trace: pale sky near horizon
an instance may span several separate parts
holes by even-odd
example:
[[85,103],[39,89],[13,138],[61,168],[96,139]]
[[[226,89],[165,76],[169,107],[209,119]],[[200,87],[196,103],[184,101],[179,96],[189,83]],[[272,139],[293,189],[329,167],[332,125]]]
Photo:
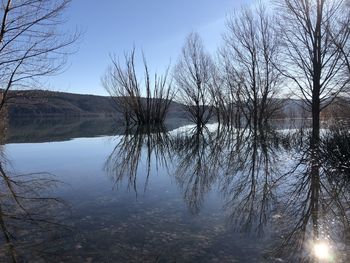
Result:
[[125,51],[130,51],[134,45],[137,51],[143,50],[152,71],[163,72],[169,64],[175,65],[185,39],[190,32],[195,31],[202,35],[207,51],[214,54],[221,41],[221,36],[225,29],[225,18],[234,10],[252,1],[250,0],[215,0],[174,0],[170,1],[162,0],[150,0],[146,1],[138,0],[102,0],[98,1],[86,0],[73,0],[65,15],[69,21],[63,26],[68,29],[79,28],[84,34],[77,44],[79,50],[68,58],[67,68],[62,74],[48,78],[47,82],[50,89],[67,92],[89,94],[106,95],[100,80],[110,62],[109,55],[114,54],[118,57],[122,57]]

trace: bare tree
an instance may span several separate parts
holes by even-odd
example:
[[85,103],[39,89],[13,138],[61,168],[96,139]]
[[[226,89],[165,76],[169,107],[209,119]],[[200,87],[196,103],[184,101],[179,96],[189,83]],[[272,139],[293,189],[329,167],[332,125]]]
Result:
[[233,68],[232,69],[233,64],[229,56],[226,56],[225,54],[227,50],[223,49],[219,51],[220,56],[218,70],[218,75],[216,75],[214,83],[214,88],[213,92],[215,93],[214,100],[217,101],[218,106],[217,107],[219,125],[222,121],[223,124],[233,127],[234,126],[240,129],[242,117],[249,119],[248,113],[244,110],[243,103],[244,96],[243,89],[243,82],[239,81],[240,76],[238,76]]
[[241,114],[240,109],[241,108],[236,106],[240,104],[240,86],[236,86],[234,81],[226,65],[230,64],[222,61],[219,61],[218,65],[215,68],[213,76],[213,84],[210,89],[214,107],[215,107],[216,118],[219,126],[222,124],[229,127],[234,127],[232,126],[240,127]]
[[239,12],[230,17],[227,22],[227,32],[224,36],[224,45],[220,53],[226,81],[228,88],[231,92],[237,103],[236,109],[240,109],[252,125],[256,127],[266,121],[279,108],[277,104],[278,100],[276,98],[281,88],[282,80],[280,72],[276,69],[275,64],[277,63],[279,54],[278,43],[278,37],[272,25],[273,21],[273,17],[269,14],[264,6],[261,4],[255,8],[244,8]]
[[340,0],[335,1],[323,0],[279,0],[277,4],[280,24],[281,44],[284,50],[284,56],[282,60],[282,72],[288,79],[292,80],[291,85],[295,95],[303,99],[307,105],[309,110],[312,114],[313,134],[312,136],[316,144],[319,140],[320,120],[320,112],[329,105],[338,95],[342,93],[349,82],[349,77],[343,74],[343,70],[346,65],[346,57],[344,57],[344,47],[349,44],[349,12],[345,5],[347,2]]
[[190,120],[197,124],[198,127],[204,125],[209,121],[213,114],[211,91],[210,93],[212,82],[214,64],[209,54],[205,50],[200,36],[196,33],[191,33],[187,38],[185,44],[182,49],[182,52],[174,71],[174,76],[178,89],[178,100],[184,104],[187,112],[189,115]]
[[[102,83],[107,92],[109,93],[116,103],[119,110],[123,115],[127,126],[133,123],[138,124],[163,124],[174,96],[174,94],[171,81],[168,81],[168,69],[163,77],[155,74],[153,83],[152,82],[145,57],[143,55],[144,75],[145,82],[143,87],[137,76],[135,62],[135,50],[134,48],[130,54],[125,54],[125,65],[121,64],[116,57],[111,58],[112,64],[107,70],[106,74],[102,79]],[[142,97],[144,89],[146,93]]]
[[77,32],[70,34],[59,31],[59,26],[64,23],[63,13],[69,4],[71,0],[2,0],[0,4],[0,85],[2,89],[0,100],[0,110],[7,100],[9,90],[15,88],[32,87],[37,84],[41,77],[51,75],[60,71],[65,64],[66,60],[66,55],[70,53],[68,48],[76,41],[79,36]]

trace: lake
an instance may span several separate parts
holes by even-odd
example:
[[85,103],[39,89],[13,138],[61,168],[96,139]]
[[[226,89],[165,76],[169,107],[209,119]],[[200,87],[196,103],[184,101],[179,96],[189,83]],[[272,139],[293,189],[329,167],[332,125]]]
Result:
[[74,121],[57,120],[38,122],[34,125],[20,120],[10,127],[6,143],[2,146],[0,224],[2,234],[1,241],[0,260],[4,262],[350,262],[350,169],[348,165],[350,144],[350,136],[342,130],[324,130],[322,143],[317,149],[309,147],[308,130],[300,130],[297,126],[276,125],[260,131],[222,127],[212,124],[200,129],[190,125],[179,127],[135,127],[128,129],[118,127],[111,121]]

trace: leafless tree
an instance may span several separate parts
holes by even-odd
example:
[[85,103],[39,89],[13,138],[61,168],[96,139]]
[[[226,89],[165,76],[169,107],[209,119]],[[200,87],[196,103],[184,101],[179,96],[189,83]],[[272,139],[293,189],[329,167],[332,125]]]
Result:
[[317,144],[319,140],[320,120],[320,112],[329,105],[340,94],[344,91],[349,81],[349,77],[343,74],[343,70],[346,66],[347,59],[344,56],[344,49],[349,43],[349,10],[345,5],[345,1],[339,0],[335,1],[325,0],[279,0],[277,3],[281,41],[280,40],[284,55],[281,61],[283,67],[282,74],[291,80],[291,87],[294,91],[295,95],[303,99],[307,105],[309,110],[312,114],[313,132],[312,136]]
[[78,39],[79,33],[75,32],[69,33],[60,31],[58,27],[64,23],[63,13],[69,4],[71,0],[20,0],[16,1],[8,0],[2,0],[0,6],[0,14],[1,18],[0,27],[0,86],[2,89],[0,100],[0,110],[7,100],[9,90],[15,88],[32,87],[40,82],[41,77],[51,75],[60,71],[65,64],[67,55],[72,51],[69,47]]
[[222,123],[231,127],[241,128],[241,122],[243,117],[249,120],[248,112],[244,111],[243,102],[244,97],[243,90],[243,83],[239,79],[240,76],[237,76],[235,71],[232,67],[232,62],[229,57],[225,55],[226,51],[224,49],[219,52],[220,57],[219,60],[219,66],[218,64],[217,69],[218,74],[215,75],[215,79],[213,89],[214,96],[213,97],[216,104],[217,113],[218,117],[217,118],[220,125]]
[[[226,66],[229,64],[222,61],[219,61],[218,65],[215,67],[213,77],[213,84],[210,89],[211,95],[215,109],[216,117],[219,126],[222,124],[228,127],[232,127],[235,126],[239,128],[241,123],[241,114],[240,107],[236,106],[240,104],[240,86],[236,86],[228,69]],[[226,58],[222,57],[223,61]]]
[[[147,63],[145,58],[143,55],[144,75],[145,82],[143,87],[142,84],[138,79],[135,63],[135,50],[134,48],[130,54],[125,54],[125,65],[121,64],[116,57],[111,57],[112,64],[108,69],[105,75],[102,79],[102,83],[107,92],[109,93],[116,103],[119,110],[123,115],[127,126],[133,123],[140,124],[163,124],[174,96],[171,81],[168,81],[168,69],[163,77],[155,74],[153,83],[152,83]],[[143,88],[144,88],[146,93],[143,97]]]
[[187,38],[185,44],[182,49],[182,52],[174,71],[174,76],[178,89],[178,100],[185,105],[186,112],[187,112],[191,121],[195,123],[198,127],[204,125],[209,121],[213,114],[211,91],[211,84],[212,86],[214,64],[209,54],[205,50],[200,36],[196,33],[191,33]]
[[282,81],[281,74],[275,67],[279,57],[278,36],[273,27],[274,19],[261,3],[258,7],[252,8],[243,8],[240,12],[233,15],[227,20],[227,31],[224,37],[224,46],[220,52],[223,69],[222,71],[225,75],[226,84],[231,92],[236,102],[236,109],[239,108],[252,125],[256,127],[266,121],[279,108],[277,104],[278,100],[276,98],[281,88]]

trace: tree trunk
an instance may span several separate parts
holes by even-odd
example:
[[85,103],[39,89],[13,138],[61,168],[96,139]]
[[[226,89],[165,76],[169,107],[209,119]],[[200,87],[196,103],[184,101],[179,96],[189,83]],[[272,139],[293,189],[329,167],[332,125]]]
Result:
[[311,140],[312,147],[318,147],[319,142],[320,138],[320,102],[322,65],[321,61],[322,47],[321,48],[322,34],[321,30],[322,14],[323,4],[322,0],[317,0],[317,18],[315,30],[314,34],[313,53],[313,79],[312,102],[312,142]]
[[320,137],[320,100],[319,96],[315,96],[313,99],[312,108],[312,137],[311,146],[313,147],[317,147],[319,143]]

